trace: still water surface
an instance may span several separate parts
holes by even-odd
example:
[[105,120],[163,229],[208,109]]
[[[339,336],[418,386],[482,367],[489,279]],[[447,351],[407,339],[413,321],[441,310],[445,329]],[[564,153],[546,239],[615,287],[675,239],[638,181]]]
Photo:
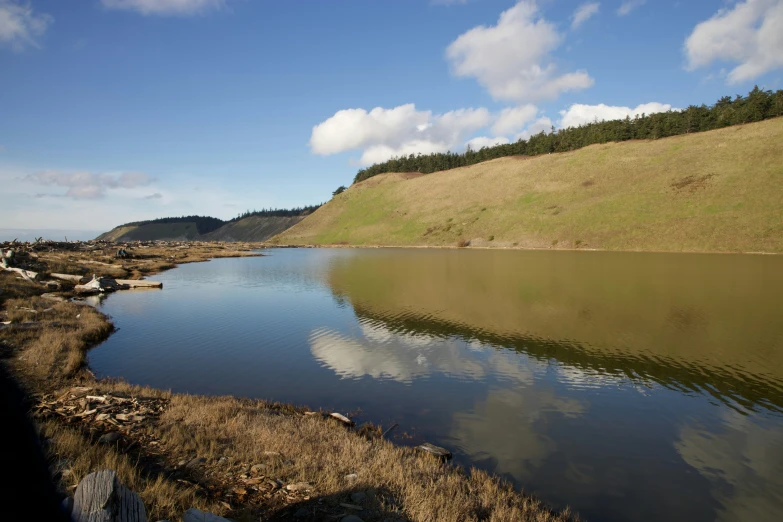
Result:
[[280,249],[260,258],[226,259],[183,266],[154,278],[164,282],[164,291],[121,292],[102,303],[101,309],[112,316],[120,330],[90,354],[90,365],[101,376],[121,376],[129,381],[182,392],[257,397],[358,414],[355,418],[388,425],[398,421],[398,443],[430,442],[452,449],[458,464],[473,465],[495,472],[558,507],[569,505],[589,520],[779,520],[783,509],[783,256],[380,249]]

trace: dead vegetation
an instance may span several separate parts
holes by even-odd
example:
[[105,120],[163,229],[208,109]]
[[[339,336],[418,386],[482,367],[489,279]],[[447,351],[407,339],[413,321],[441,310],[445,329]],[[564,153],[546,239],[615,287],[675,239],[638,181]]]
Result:
[[[36,323],[35,328],[3,328],[0,338],[9,366],[33,398],[35,415],[61,492],[72,495],[77,484],[91,471],[114,469],[122,482],[143,499],[150,520],[164,519],[178,520],[184,511],[193,507],[239,520],[339,520],[352,513],[366,522],[386,520],[432,521],[515,520],[555,521],[572,519],[570,512],[555,513],[497,478],[476,470],[467,472],[431,456],[387,442],[380,427],[353,427],[349,421],[287,405],[228,397],[203,397],[169,393],[110,380],[97,381],[85,365],[85,352],[110,334],[113,328],[107,318],[89,306],[72,302],[58,302],[32,295],[43,286],[1,275],[5,321],[15,326]],[[173,253],[165,250],[156,254],[168,259]]]

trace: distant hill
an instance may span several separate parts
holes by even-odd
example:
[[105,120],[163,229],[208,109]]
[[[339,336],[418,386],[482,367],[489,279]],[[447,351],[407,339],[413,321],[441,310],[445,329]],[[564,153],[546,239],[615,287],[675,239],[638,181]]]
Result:
[[272,240],[284,244],[407,245],[459,245],[542,248],[592,248],[614,250],[679,251],[750,251],[783,252],[783,117],[765,121],[655,140],[638,140],[591,145],[575,151],[530,157],[508,157],[430,174],[408,173],[383,173],[354,184],[305,219]]
[[206,234],[201,237],[202,240],[211,241],[223,241],[232,242],[236,241],[249,242],[265,241],[274,236],[286,230],[292,226],[300,222],[305,216],[300,215],[296,216],[252,216],[228,223],[212,232]]
[[127,223],[100,235],[95,239],[121,242],[126,241],[145,241],[162,240],[185,241],[235,241],[258,242],[264,241],[294,225],[318,207],[313,206],[293,209],[274,209],[258,211],[249,211],[227,222],[214,217],[196,216],[173,217]]

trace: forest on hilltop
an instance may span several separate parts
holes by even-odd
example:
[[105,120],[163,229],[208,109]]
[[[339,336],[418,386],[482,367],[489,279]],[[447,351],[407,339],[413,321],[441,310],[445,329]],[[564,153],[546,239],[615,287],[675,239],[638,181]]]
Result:
[[602,121],[563,129],[544,131],[527,139],[513,143],[481,148],[477,151],[469,149],[463,153],[434,153],[426,155],[421,154],[399,157],[359,170],[354,179],[354,184],[379,174],[393,172],[412,172],[429,173],[467,166],[493,159],[511,156],[534,156],[552,153],[573,151],[589,145],[632,140],[656,139],[711,130],[783,116],[783,90],[773,91],[760,89],[756,86],[747,96],[724,96],[713,105],[690,106],[684,110],[638,116],[621,120]]

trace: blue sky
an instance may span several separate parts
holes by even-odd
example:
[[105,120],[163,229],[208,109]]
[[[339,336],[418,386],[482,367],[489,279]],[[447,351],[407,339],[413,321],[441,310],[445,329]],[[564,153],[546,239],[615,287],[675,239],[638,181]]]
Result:
[[359,167],[401,153],[455,150],[518,139],[543,129],[716,101],[721,95],[746,93],[756,84],[768,89],[783,89],[783,0],[708,1],[626,0],[307,1],[201,0],[0,0],[0,183],[3,187],[0,228],[106,229],[128,220],[197,213],[229,218],[246,209],[305,205],[326,201],[338,185],[349,184]]

